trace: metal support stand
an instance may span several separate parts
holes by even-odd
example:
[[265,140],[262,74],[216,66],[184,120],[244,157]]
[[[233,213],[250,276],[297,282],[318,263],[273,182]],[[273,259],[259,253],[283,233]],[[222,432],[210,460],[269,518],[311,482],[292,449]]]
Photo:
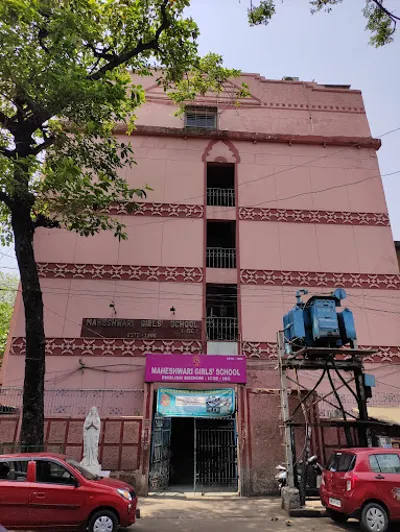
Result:
[[284,353],[284,344],[283,333],[279,331],[277,339],[281,388],[281,410],[284,432],[284,440],[287,477],[287,486],[291,488],[295,488],[294,479],[293,448],[294,444],[292,436],[292,430],[289,423],[289,413],[288,390],[286,375],[286,371],[282,368],[282,364]]
[[359,416],[359,420],[365,423],[359,425],[358,430],[359,442],[360,446],[365,447],[369,447],[368,429],[366,423],[368,420],[367,402],[365,388],[364,379],[364,375],[362,371],[356,371],[355,374],[355,381],[357,393],[357,397],[359,398],[358,404]]
[[[284,332],[280,331],[277,336],[279,369],[280,373],[281,393],[281,413],[283,424],[287,474],[287,493],[282,492],[282,506],[287,509],[293,509],[298,502],[300,506],[300,500],[295,467],[297,462],[294,438],[294,426],[300,426],[292,420],[300,405],[303,409],[311,394],[317,389],[325,374],[331,385],[333,394],[343,415],[343,424],[347,443],[349,447],[354,445],[351,429],[346,416],[353,418],[358,430],[359,446],[367,447],[370,442],[367,425],[368,417],[366,393],[365,389],[363,367],[361,357],[375,354],[374,350],[359,350],[356,345],[352,349],[346,348],[303,347],[289,354],[285,350]],[[287,375],[287,370],[321,370],[322,374],[313,390],[308,390],[304,397],[300,399],[300,404],[295,408],[294,412],[290,413],[288,381],[296,382]],[[330,372],[335,372],[342,382],[342,386],[346,386],[352,393],[357,403],[359,413],[358,418],[353,414],[346,411],[339,397]],[[349,380],[345,380],[339,370],[353,373],[356,389],[355,393],[349,386]],[[325,396],[321,399],[332,405]],[[297,382],[298,387],[306,389]],[[301,501],[304,505],[304,493]],[[302,480],[301,484],[305,484]]]
[[288,511],[295,509],[301,508],[300,494],[299,490],[295,485],[295,478],[294,461],[296,453],[294,435],[294,429],[289,422],[289,405],[288,396],[289,392],[287,384],[286,373],[282,365],[284,357],[284,337],[282,332],[279,332],[277,338],[281,387],[281,410],[284,432],[284,440],[286,463],[286,470],[287,474],[286,487],[283,488],[281,493],[282,501],[282,508]]

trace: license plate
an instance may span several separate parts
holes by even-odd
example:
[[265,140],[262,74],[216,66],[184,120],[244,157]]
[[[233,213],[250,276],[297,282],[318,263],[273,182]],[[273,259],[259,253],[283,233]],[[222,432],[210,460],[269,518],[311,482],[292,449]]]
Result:
[[340,508],[341,506],[341,501],[337,499],[333,498],[329,498],[329,504],[332,506]]

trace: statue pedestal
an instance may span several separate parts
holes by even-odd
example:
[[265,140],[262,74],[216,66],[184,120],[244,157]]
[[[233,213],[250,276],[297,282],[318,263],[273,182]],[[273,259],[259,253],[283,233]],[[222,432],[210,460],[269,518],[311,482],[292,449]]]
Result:
[[89,465],[85,464],[83,461],[79,464],[86,469],[94,475],[99,476],[101,475],[101,465],[99,464],[93,465]]

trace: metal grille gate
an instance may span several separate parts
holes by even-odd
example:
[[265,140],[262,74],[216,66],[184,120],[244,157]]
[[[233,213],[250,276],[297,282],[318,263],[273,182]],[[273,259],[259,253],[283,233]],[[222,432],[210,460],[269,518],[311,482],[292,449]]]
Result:
[[155,416],[153,420],[153,429],[151,451],[151,465],[149,473],[149,489],[156,491],[161,491],[167,488],[169,484],[170,462],[170,451],[171,429],[171,418]]
[[[238,491],[237,445],[237,439],[235,419],[194,419],[194,491]],[[149,477],[149,487],[151,491],[163,491],[169,487],[170,464],[171,418],[155,416],[153,420],[153,428]]]
[[237,491],[238,486],[237,463],[237,449],[235,419],[194,419],[194,465],[195,470],[194,481],[194,490],[208,491],[212,490],[217,491]]

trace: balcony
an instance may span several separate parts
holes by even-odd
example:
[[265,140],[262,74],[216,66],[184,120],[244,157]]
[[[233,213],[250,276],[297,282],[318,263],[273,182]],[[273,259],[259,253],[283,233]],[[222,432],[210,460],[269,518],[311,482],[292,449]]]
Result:
[[236,248],[211,247],[207,247],[206,254],[206,268],[236,268]]
[[238,341],[238,319],[233,317],[207,317],[206,321],[207,337],[207,341]]
[[233,188],[207,188],[207,206],[235,207],[235,192]]

